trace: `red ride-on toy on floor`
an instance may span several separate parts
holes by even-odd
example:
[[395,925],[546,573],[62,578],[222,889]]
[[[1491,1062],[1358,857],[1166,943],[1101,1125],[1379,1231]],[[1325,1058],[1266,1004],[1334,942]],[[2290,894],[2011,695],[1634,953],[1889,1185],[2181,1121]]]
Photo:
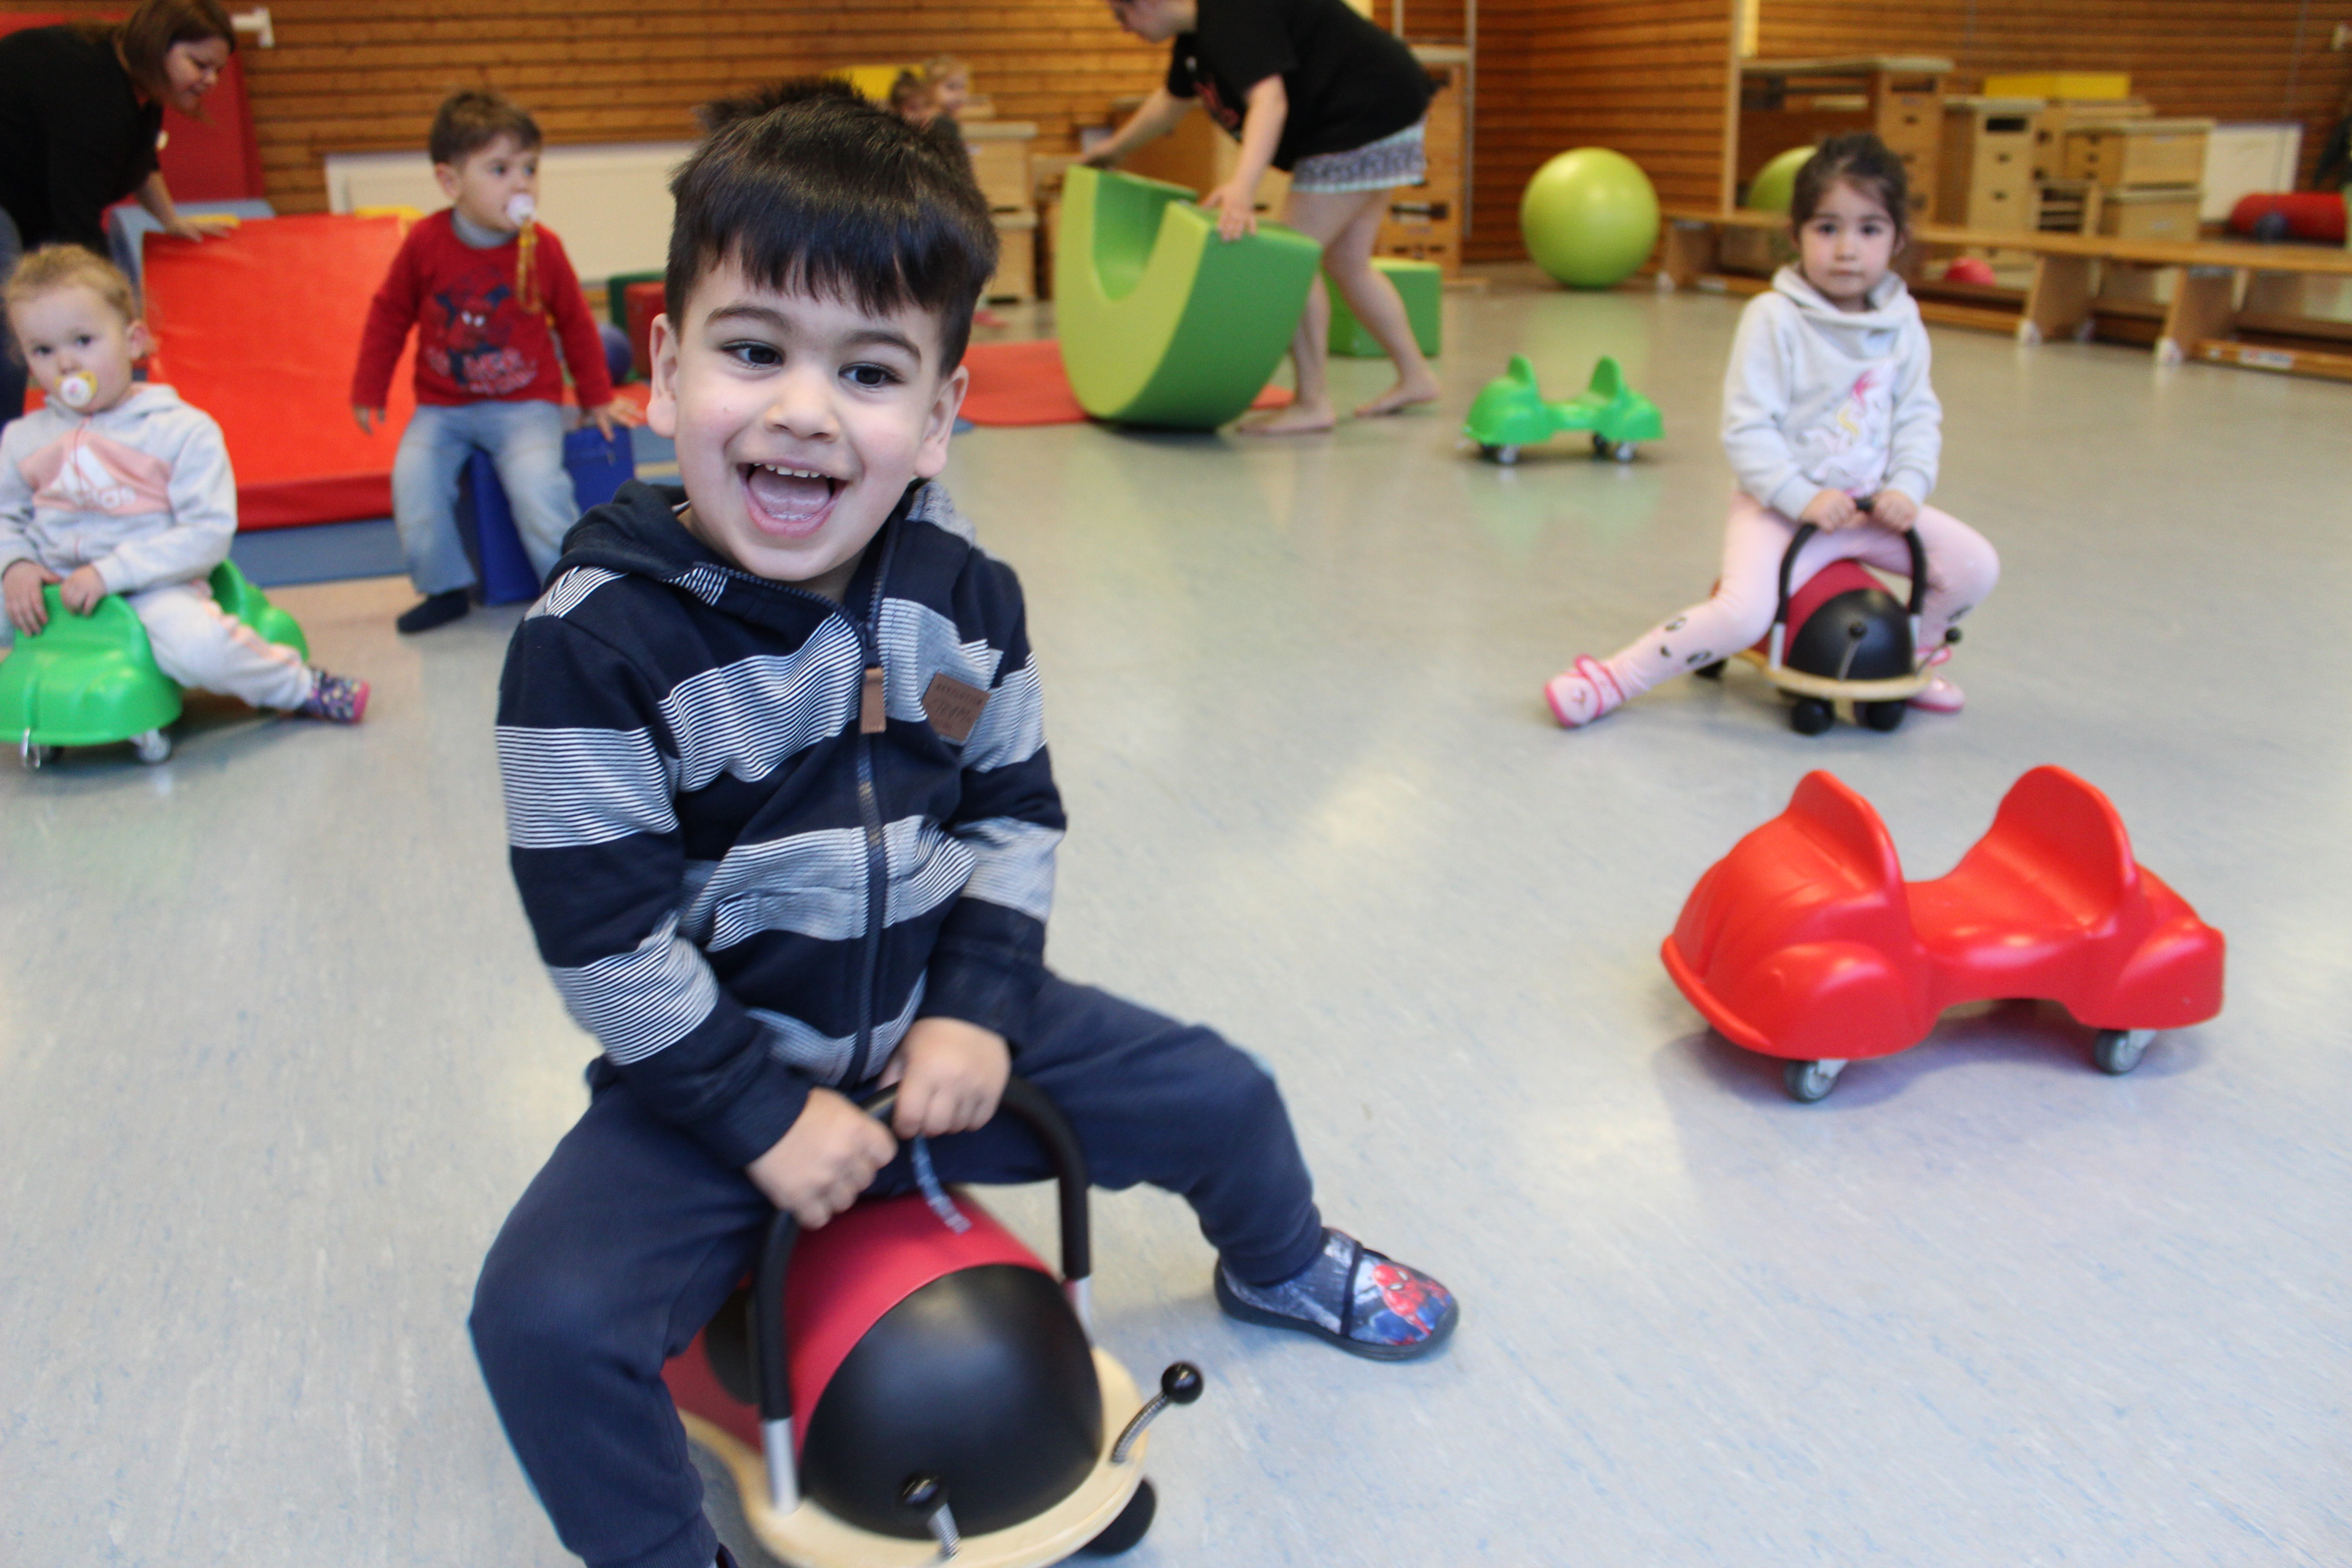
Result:
[[2224,942],[2178,894],[2136,861],[2120,817],[2101,792],[2067,771],[2049,765],[2026,773],[2005,795],[1991,828],[1945,878],[1906,884],[1886,829],[1866,800],[1824,771],[1806,774],[1782,815],[1748,835],[1698,880],[1662,953],[1676,986],[1718,1032],[1746,1049],[1787,1059],[1784,1086],[1800,1101],[1823,1099],[1848,1061],[1897,1053],[1926,1037],[1942,1010],[1962,1002],[2023,997],[2054,1000],[2095,1031],[2095,1065],[2111,1075],[2131,1071],[2157,1032],[2212,1018],[2221,1006]]
[[[1927,689],[1933,677],[1916,652],[1927,583],[1925,549],[1915,529],[1902,531],[1912,563],[1907,602],[1896,599],[1861,563],[1847,558],[1830,562],[1800,585],[1792,582],[1800,553],[1819,531],[1811,522],[1800,524],[1780,563],[1774,622],[1763,641],[1736,656],[1757,666],[1772,684],[1791,696],[1790,726],[1803,735],[1820,735],[1833,724],[1835,702],[1849,701],[1857,723],[1888,732],[1901,725],[1910,699]],[[1719,679],[1727,661],[1718,660],[1696,671],[1705,679]],[[1958,629],[1949,628],[1945,640],[1958,642]],[[1870,497],[1856,501],[1867,512]]]
[[[1062,1280],[969,1195],[940,1189],[861,1204],[803,1236],[788,1212],[775,1215],[756,1274],[663,1372],[690,1437],[729,1463],[751,1528],[771,1553],[793,1568],[915,1568],[952,1558],[959,1568],[1017,1568],[1123,1551],[1139,1541],[1153,1518],[1154,1492],[1141,1474],[1146,1426],[1171,1403],[1191,1404],[1203,1386],[1197,1368],[1174,1363],[1147,1402],[1119,1363],[1090,1342],[1087,1163],[1075,1134],[1044,1094],[1018,1077],[1008,1081],[1001,1108],[1026,1122],[1044,1144],[1059,1178]],[[887,1119],[897,1099],[894,1087],[866,1103],[869,1113]]]

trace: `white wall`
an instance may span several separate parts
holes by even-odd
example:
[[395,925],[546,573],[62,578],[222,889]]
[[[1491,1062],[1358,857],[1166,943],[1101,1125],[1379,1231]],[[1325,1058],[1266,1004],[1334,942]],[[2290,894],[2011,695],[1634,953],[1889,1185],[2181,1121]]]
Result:
[[[661,270],[665,267],[673,208],[667,186],[671,173],[691,153],[694,143],[680,142],[547,147],[541,152],[538,211],[541,221],[558,236],[583,280],[600,280],[617,273]],[[363,206],[409,205],[427,214],[448,205],[435,182],[428,155],[421,152],[331,154],[325,159],[330,210],[344,213]]]

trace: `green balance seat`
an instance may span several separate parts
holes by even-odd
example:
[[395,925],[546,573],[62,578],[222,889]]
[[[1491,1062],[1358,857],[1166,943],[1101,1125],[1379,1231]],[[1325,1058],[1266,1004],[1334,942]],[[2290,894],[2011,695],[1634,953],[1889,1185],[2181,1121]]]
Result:
[[1320,246],[1292,229],[1262,222],[1256,234],[1227,244],[1217,239],[1215,215],[1192,205],[1192,191],[1178,185],[1074,165],[1066,174],[1055,243],[1055,306],[1065,370],[1078,405],[1095,417],[1143,426],[1207,430],[1238,417],[1264,388],[1287,349],[1320,259]]
[[[1401,295],[1416,343],[1425,356],[1436,358],[1441,351],[1442,269],[1436,263],[1395,258],[1374,258],[1372,266],[1389,278]],[[1327,277],[1326,282],[1332,304],[1328,352],[1336,357],[1382,358],[1386,352],[1356,317]]]
[[[124,598],[110,594],[86,616],[65,611],[56,585],[45,589],[47,620],[42,633],[17,637],[13,651],[0,662],[0,735],[17,740],[24,761],[34,766],[53,748],[136,741],[145,760],[161,761],[170,749],[162,730],[181,716],[182,689],[157,668],[143,625]],[[289,647],[308,658],[307,640],[290,614],[270,604],[232,563],[224,562],[212,572],[208,584],[222,608],[267,640]]]

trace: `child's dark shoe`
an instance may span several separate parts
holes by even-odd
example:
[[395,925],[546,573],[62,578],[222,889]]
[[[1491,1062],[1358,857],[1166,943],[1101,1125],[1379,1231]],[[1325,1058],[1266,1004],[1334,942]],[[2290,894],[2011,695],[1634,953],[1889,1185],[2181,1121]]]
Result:
[[361,721],[372,689],[368,682],[337,676],[313,668],[311,692],[294,711],[299,716],[341,723],[354,724]]
[[396,618],[395,626],[400,633],[413,635],[436,628],[463,616],[470,611],[470,598],[467,590],[459,588],[428,595]]
[[1458,1306],[1451,1292],[1433,1278],[1367,1248],[1342,1231],[1326,1229],[1322,1252],[1303,1271],[1274,1285],[1252,1286],[1237,1280],[1222,1264],[1215,1270],[1214,1291],[1224,1313],[1244,1321],[1312,1333],[1355,1354],[1380,1360],[1407,1360],[1433,1351],[1451,1334],[1458,1318]]

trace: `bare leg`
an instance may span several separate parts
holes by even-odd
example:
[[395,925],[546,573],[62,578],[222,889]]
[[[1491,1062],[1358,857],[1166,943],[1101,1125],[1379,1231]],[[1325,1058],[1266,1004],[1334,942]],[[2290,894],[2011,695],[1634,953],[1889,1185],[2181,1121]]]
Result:
[[1372,251],[1391,193],[1383,191],[1326,247],[1323,267],[1359,321],[1381,345],[1397,367],[1398,380],[1386,393],[1354,410],[1360,418],[1384,416],[1435,400],[1441,388],[1413,334],[1406,310],[1394,284],[1372,264]]
[[[1329,303],[1323,278],[1318,270],[1292,342],[1297,396],[1288,407],[1243,421],[1237,431],[1254,435],[1286,435],[1328,431],[1336,425],[1337,415],[1329,395],[1327,374]],[[1293,192],[1286,200],[1282,221],[1324,246],[1327,264],[1334,244],[1365,208],[1385,201],[1385,192],[1324,194]]]

